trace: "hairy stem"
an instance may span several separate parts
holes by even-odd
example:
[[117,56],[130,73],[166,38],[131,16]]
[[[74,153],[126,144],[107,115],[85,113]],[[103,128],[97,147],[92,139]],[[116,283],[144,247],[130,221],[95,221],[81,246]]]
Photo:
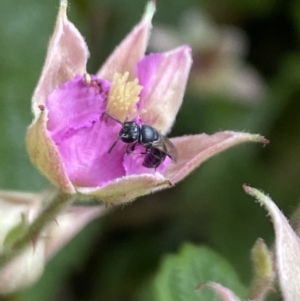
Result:
[[11,246],[3,251],[0,255],[0,270],[8,264],[23,251],[28,245],[33,243],[35,239],[39,236],[49,223],[54,221],[59,213],[63,211],[66,207],[68,205],[73,201],[73,197],[60,191],[49,204],[39,215],[29,227],[22,237],[18,238]]

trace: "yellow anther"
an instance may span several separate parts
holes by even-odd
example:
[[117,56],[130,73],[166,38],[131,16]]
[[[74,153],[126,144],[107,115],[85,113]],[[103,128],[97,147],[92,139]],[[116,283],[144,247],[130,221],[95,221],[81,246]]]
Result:
[[133,81],[128,81],[129,73],[127,72],[122,75],[118,73],[114,74],[112,82],[111,89],[108,96],[108,101],[106,110],[108,114],[113,116],[122,122],[126,120],[131,120],[135,117],[136,113],[136,105],[139,100],[139,95],[143,87],[138,84],[138,79],[134,79]]

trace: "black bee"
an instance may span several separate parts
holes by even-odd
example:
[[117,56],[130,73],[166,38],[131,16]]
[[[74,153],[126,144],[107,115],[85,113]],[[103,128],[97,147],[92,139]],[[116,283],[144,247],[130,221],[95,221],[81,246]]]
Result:
[[145,148],[145,152],[141,153],[145,155],[143,165],[148,168],[156,168],[164,161],[167,156],[171,158],[173,162],[177,162],[177,150],[173,143],[166,137],[158,132],[156,129],[149,125],[143,124],[139,125],[134,121],[126,121],[123,123],[114,117],[106,113],[105,114],[119,123],[122,124],[118,139],[113,143],[108,152],[110,153],[118,141],[121,140],[128,144],[126,151],[127,155],[128,154],[132,153],[137,145],[141,145]]

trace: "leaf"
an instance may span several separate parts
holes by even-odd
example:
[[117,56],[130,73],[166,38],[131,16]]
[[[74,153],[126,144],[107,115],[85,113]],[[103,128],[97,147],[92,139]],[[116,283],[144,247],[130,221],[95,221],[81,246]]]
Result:
[[203,246],[199,247],[189,244],[185,244],[181,249],[177,255],[167,255],[164,259],[158,273],[155,277],[149,288],[143,294],[142,301],[178,301],[216,301],[220,299],[209,289],[205,288],[197,291],[197,286],[202,283],[209,281],[217,282],[229,288],[238,295],[245,295],[246,290],[239,280],[237,275],[228,262],[219,255],[209,248]]

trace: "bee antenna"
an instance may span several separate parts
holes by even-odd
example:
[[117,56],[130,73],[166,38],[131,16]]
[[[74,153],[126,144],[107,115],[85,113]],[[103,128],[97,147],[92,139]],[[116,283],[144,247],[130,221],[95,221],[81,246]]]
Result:
[[105,115],[111,118],[117,122],[121,124],[124,124],[122,122],[115,117],[106,112],[104,112]]
[[112,145],[108,151],[109,154],[115,146],[119,140],[118,138]]

